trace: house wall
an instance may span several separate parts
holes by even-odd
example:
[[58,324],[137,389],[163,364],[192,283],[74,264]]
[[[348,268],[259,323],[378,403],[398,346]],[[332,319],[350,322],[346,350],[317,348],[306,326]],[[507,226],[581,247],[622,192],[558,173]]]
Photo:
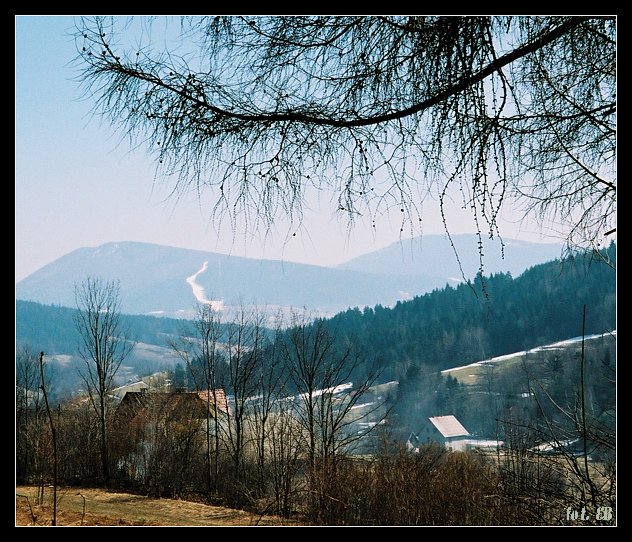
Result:
[[452,439],[445,439],[444,444],[445,448],[454,451],[466,451],[468,447],[469,440],[465,438],[454,438]]

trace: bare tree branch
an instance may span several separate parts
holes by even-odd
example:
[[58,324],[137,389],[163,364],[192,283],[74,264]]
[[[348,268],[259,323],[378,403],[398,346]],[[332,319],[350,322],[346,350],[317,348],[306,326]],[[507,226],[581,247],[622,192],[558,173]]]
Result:
[[[616,19],[605,17],[432,17],[323,17],[184,17],[177,32],[164,31],[166,46],[159,51],[155,19],[134,20],[118,34],[119,18],[80,19],[76,33],[78,78],[96,113],[121,129],[133,145],[145,145],[157,162],[157,176],[175,180],[172,193],[176,199],[191,189],[201,198],[209,190],[215,199],[209,212],[217,225],[236,226],[242,216],[248,234],[269,230],[278,218],[290,219],[292,229],[302,223],[304,205],[311,189],[331,194],[332,211],[347,216],[350,228],[361,215],[373,219],[401,208],[401,232],[419,227],[421,202],[434,195],[442,205],[456,189],[464,195],[480,234],[499,236],[498,216],[511,197],[524,202],[525,216],[570,220],[568,241],[590,242],[611,228],[616,212]],[[567,211],[581,204],[589,213],[575,218]],[[133,22],[141,28],[135,35]],[[598,178],[600,187],[590,186]]]

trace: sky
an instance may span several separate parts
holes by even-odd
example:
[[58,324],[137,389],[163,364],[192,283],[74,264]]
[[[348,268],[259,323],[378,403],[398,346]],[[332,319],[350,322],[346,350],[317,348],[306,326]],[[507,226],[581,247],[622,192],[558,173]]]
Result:
[[[93,103],[84,99],[70,63],[76,55],[74,40],[69,35],[73,28],[73,16],[16,16],[15,23],[15,271],[16,283],[45,265],[80,247],[94,247],[108,242],[137,241],[257,258],[275,259],[327,266],[333,266],[413,236],[444,233],[437,205],[430,201],[423,208],[422,230],[401,235],[399,217],[384,216],[373,231],[370,223],[360,223],[349,233],[346,223],[332,216],[328,206],[313,202],[305,218],[305,226],[294,236],[288,235],[287,225],[280,224],[266,238],[239,235],[236,239],[228,226],[217,231],[209,224],[208,213],[194,196],[176,202],[168,197],[170,186],[155,182],[154,165],[142,149],[132,150],[109,125],[90,113]],[[501,232],[504,237],[540,242],[561,242],[558,236],[542,236],[536,226],[523,224],[509,209],[501,221]],[[471,216],[456,205],[447,213],[452,234],[475,232]]]

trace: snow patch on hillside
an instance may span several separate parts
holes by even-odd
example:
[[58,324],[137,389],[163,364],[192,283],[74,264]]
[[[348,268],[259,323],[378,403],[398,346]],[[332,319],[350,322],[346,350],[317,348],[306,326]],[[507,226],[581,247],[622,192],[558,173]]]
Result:
[[195,297],[199,303],[210,305],[213,310],[221,311],[224,307],[224,302],[221,300],[211,300],[206,297],[205,288],[197,283],[197,277],[208,269],[208,261],[204,261],[201,268],[194,274],[185,279],[190,286]]
[[[466,365],[452,368],[441,371],[441,374],[448,374],[451,372],[461,370],[468,367],[476,367],[504,361],[529,354],[546,350],[554,350],[563,348],[574,344],[581,343],[582,337],[580,336],[527,350],[513,353],[492,358],[476,362]],[[589,335],[583,338],[586,341],[597,339],[607,335],[611,335],[616,337],[616,330],[609,333]],[[477,375],[468,375],[472,377]]]

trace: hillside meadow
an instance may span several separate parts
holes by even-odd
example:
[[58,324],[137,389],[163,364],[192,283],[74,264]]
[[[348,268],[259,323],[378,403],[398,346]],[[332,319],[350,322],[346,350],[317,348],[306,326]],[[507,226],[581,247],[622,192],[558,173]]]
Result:
[[[182,500],[161,498],[150,498],[145,496],[93,488],[72,488],[58,488],[57,526],[249,526],[294,526],[302,524],[294,520],[289,520],[267,515],[262,516],[236,509]],[[50,526],[52,518],[52,488],[45,488],[44,503],[36,506],[37,486],[16,486],[16,526]]]

